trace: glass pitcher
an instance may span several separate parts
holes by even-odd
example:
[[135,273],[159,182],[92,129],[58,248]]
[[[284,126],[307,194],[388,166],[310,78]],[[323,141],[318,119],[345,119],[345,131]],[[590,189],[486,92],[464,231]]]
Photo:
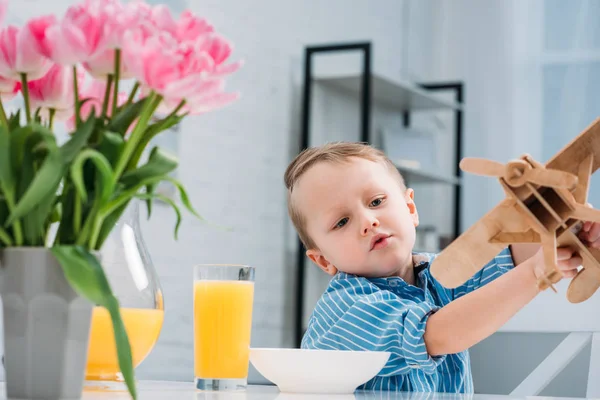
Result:
[[[128,334],[132,353],[133,367],[137,367],[149,354],[157,342],[164,321],[164,307],[162,290],[156,273],[142,236],[139,222],[140,200],[133,198],[100,250],[100,258],[113,292],[119,301],[121,316]],[[103,308],[97,307],[93,310],[86,373],[86,381],[122,381],[122,376],[119,367],[110,314]]]

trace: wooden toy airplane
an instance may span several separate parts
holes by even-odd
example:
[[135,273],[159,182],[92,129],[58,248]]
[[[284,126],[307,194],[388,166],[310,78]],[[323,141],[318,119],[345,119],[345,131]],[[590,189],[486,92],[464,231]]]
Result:
[[505,165],[490,160],[474,158],[464,158],[460,164],[462,170],[481,175],[498,177],[507,197],[442,251],[434,260],[431,266],[431,274],[444,286],[454,288],[464,283],[478,271],[506,246],[513,243],[541,243],[545,260],[545,274],[538,279],[538,285],[542,290],[551,286],[562,278],[556,267],[556,247],[568,246],[574,248],[583,259],[582,268],[572,280],[567,291],[567,297],[570,302],[577,303],[588,299],[600,286],[600,250],[588,247],[578,238],[577,233],[584,221],[600,222],[600,210],[593,209],[587,205],[588,190],[591,175],[600,167],[600,118],[595,121],[544,165],[540,164],[526,154],[519,159],[510,161]]

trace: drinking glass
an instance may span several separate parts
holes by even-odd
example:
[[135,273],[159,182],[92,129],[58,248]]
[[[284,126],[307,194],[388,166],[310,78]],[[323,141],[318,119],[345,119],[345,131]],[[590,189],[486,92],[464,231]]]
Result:
[[194,345],[194,370],[196,388],[200,390],[224,391],[231,390],[242,390],[247,387],[254,292],[254,267],[229,264],[194,266],[193,303]]

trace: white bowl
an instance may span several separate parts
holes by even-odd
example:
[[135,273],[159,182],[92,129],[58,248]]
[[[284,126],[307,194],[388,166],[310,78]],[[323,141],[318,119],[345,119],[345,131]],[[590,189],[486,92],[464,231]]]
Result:
[[258,371],[267,379],[276,384],[281,392],[288,393],[350,394],[354,392],[358,387],[377,375],[385,365],[391,353],[386,352],[319,350],[272,348],[251,348],[250,353],[250,361]]

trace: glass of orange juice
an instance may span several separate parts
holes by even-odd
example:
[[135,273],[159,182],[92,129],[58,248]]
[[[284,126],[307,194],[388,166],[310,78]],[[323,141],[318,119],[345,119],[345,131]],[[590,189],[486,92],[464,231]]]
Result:
[[246,265],[223,264],[217,265],[195,265],[194,270],[194,287],[193,310],[194,332],[194,367],[196,389],[216,391],[241,390],[246,389],[249,364],[249,358],[254,292],[254,268]]

